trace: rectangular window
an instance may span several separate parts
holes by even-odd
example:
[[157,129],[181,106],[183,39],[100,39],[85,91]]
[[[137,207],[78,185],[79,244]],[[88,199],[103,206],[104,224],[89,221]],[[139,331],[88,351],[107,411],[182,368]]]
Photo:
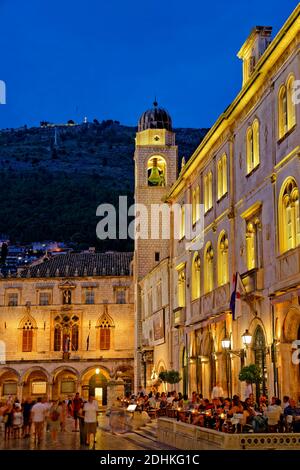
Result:
[[17,306],[18,304],[18,293],[9,293],[8,296],[8,306]]
[[41,306],[45,306],[50,304],[50,302],[51,296],[49,292],[40,292],[39,297],[39,303]]
[[15,383],[10,382],[12,383],[4,383],[3,386],[3,390],[2,395],[4,396],[13,395],[17,395],[17,385],[16,381]]
[[118,289],[116,292],[116,303],[119,304],[125,304],[126,302],[126,290],[124,289]]
[[155,262],[159,262],[160,260],[160,253],[159,252],[155,252]]
[[32,351],[33,339],[33,330],[31,329],[23,329],[22,348],[22,352],[30,352]]
[[31,393],[34,395],[43,395],[47,393],[47,383],[42,381],[36,381],[31,383]]
[[88,304],[93,304],[95,303],[95,299],[94,290],[92,289],[86,289],[85,292],[85,303]]
[[110,329],[106,327],[101,327],[100,330],[100,349],[103,350],[109,350],[110,348]]

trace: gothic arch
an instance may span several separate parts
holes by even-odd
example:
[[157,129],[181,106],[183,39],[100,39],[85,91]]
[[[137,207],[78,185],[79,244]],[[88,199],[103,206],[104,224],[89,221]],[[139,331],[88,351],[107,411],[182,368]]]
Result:
[[286,314],[283,323],[282,333],[283,335],[283,341],[286,342],[290,342],[290,343],[297,339],[298,335],[298,331],[300,324],[300,308],[296,306],[291,306],[287,313]]
[[32,315],[28,313],[29,314],[24,315],[22,319],[20,320],[18,328],[20,329],[24,329],[23,328],[26,323],[26,322],[30,322],[35,330],[36,328],[37,330],[37,325],[36,321]]
[[29,312],[23,316],[19,323],[18,330],[18,351],[22,351],[22,353],[30,353],[36,351],[36,345],[37,339],[36,337],[37,325],[36,321],[32,315],[31,316]]
[[110,326],[111,327],[115,327],[115,326],[114,322],[112,318],[108,313],[106,308],[100,317],[98,318],[97,325],[98,328],[102,326],[100,325],[106,324]]

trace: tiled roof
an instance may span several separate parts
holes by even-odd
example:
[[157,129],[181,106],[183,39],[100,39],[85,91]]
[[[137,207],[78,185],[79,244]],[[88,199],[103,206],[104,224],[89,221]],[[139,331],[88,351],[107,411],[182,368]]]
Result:
[[25,268],[20,272],[19,276],[23,278],[40,277],[74,277],[97,276],[117,276],[130,275],[130,264],[134,254],[130,252],[109,252],[107,253],[73,253],[56,255],[48,259],[44,259],[41,263],[32,265]]

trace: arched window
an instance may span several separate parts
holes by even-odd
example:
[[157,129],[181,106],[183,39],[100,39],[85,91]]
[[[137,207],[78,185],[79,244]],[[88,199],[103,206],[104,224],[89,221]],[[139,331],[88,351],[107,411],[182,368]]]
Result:
[[196,199],[196,220],[197,222],[200,218],[200,189],[199,185],[197,185],[196,190],[196,195],[195,193]]
[[214,255],[212,246],[211,242],[208,242],[204,253],[204,289],[205,293],[210,293],[213,289],[214,280],[213,271],[213,261]]
[[227,190],[227,157],[225,153],[218,161],[217,166],[217,173],[218,193],[218,199],[220,199],[226,194]]
[[160,156],[156,155],[151,157],[148,161],[147,168],[148,186],[165,186],[166,184],[166,163],[164,159]]
[[255,119],[253,122],[252,126],[253,136],[253,168],[255,168],[259,165],[260,161],[260,150],[259,139],[260,135],[259,128],[259,123],[258,119]]
[[218,250],[218,284],[219,286],[223,285],[227,283],[229,278],[228,273],[228,238],[226,233],[222,232],[219,237]]
[[294,248],[300,244],[300,226],[299,203],[299,190],[294,178],[289,178],[283,186],[280,194],[279,207],[279,230],[280,248],[281,252],[284,252]]
[[212,208],[212,172],[209,172],[204,178],[204,204],[205,212]]
[[185,291],[186,290],[185,283],[185,269],[183,268],[181,269],[179,269],[177,275],[178,275],[177,284],[177,297],[178,307],[185,307],[186,298]]
[[295,105],[293,98],[294,88],[294,75],[290,76],[287,82],[287,120],[288,130],[289,130],[296,124],[296,120]]
[[183,239],[185,236],[185,208],[184,203],[183,203],[180,210],[180,239]]
[[79,317],[75,314],[71,315],[66,313],[61,313],[55,317],[54,322],[54,330],[53,347],[54,351],[61,351],[66,352],[73,351],[77,351],[79,347]]
[[102,316],[99,321],[98,326],[100,332],[99,339],[99,346],[100,350],[109,350],[111,349],[111,345],[112,335],[111,333],[114,326],[113,321],[107,312],[107,306],[105,306],[105,312]]
[[198,299],[200,296],[200,259],[199,254],[200,253],[196,252],[193,257],[192,264],[192,300]]
[[256,118],[252,124],[247,130],[246,140],[247,142],[246,148],[247,160],[247,174],[257,167],[260,161],[259,148],[259,122]]
[[23,325],[22,330],[22,352],[32,352],[33,350],[33,332],[34,328],[32,323],[28,318]]
[[253,347],[255,359],[255,363],[259,368],[261,372],[263,381],[260,383],[256,384],[256,397],[258,401],[261,394],[266,394],[267,373],[266,362],[266,346],[264,333],[260,325],[258,325],[255,331],[253,338]]
[[280,87],[278,97],[278,132],[279,138],[284,137],[289,130],[293,128],[296,123],[296,113],[295,104],[293,99],[294,87],[294,83],[295,79],[293,75],[290,75],[286,82]]
[[195,224],[197,219],[196,216],[196,191],[194,188],[192,191],[192,222],[193,226]]
[[279,92],[278,103],[278,112],[279,134],[279,138],[283,137],[286,133],[288,129],[288,122],[287,101],[287,95],[286,86],[282,85]]

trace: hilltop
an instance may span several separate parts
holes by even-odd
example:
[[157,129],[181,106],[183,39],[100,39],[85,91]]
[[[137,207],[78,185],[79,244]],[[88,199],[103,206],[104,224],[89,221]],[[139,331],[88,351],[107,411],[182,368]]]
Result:
[[[130,205],[133,201],[134,179],[134,170],[133,159],[135,134],[138,128],[122,125],[116,121],[109,121],[86,123],[80,125],[52,126],[4,130],[0,131],[0,232],[8,233],[13,241],[24,243],[36,240],[47,240],[51,239],[76,242],[83,246],[95,245],[100,249],[132,249],[131,244],[119,246],[119,241],[101,242],[103,246],[98,245],[94,229],[99,219],[95,215],[97,206],[104,202],[115,204],[119,195],[128,195]],[[179,148],[179,161],[183,155],[187,161],[208,130],[180,128],[176,130],[176,142]]]

